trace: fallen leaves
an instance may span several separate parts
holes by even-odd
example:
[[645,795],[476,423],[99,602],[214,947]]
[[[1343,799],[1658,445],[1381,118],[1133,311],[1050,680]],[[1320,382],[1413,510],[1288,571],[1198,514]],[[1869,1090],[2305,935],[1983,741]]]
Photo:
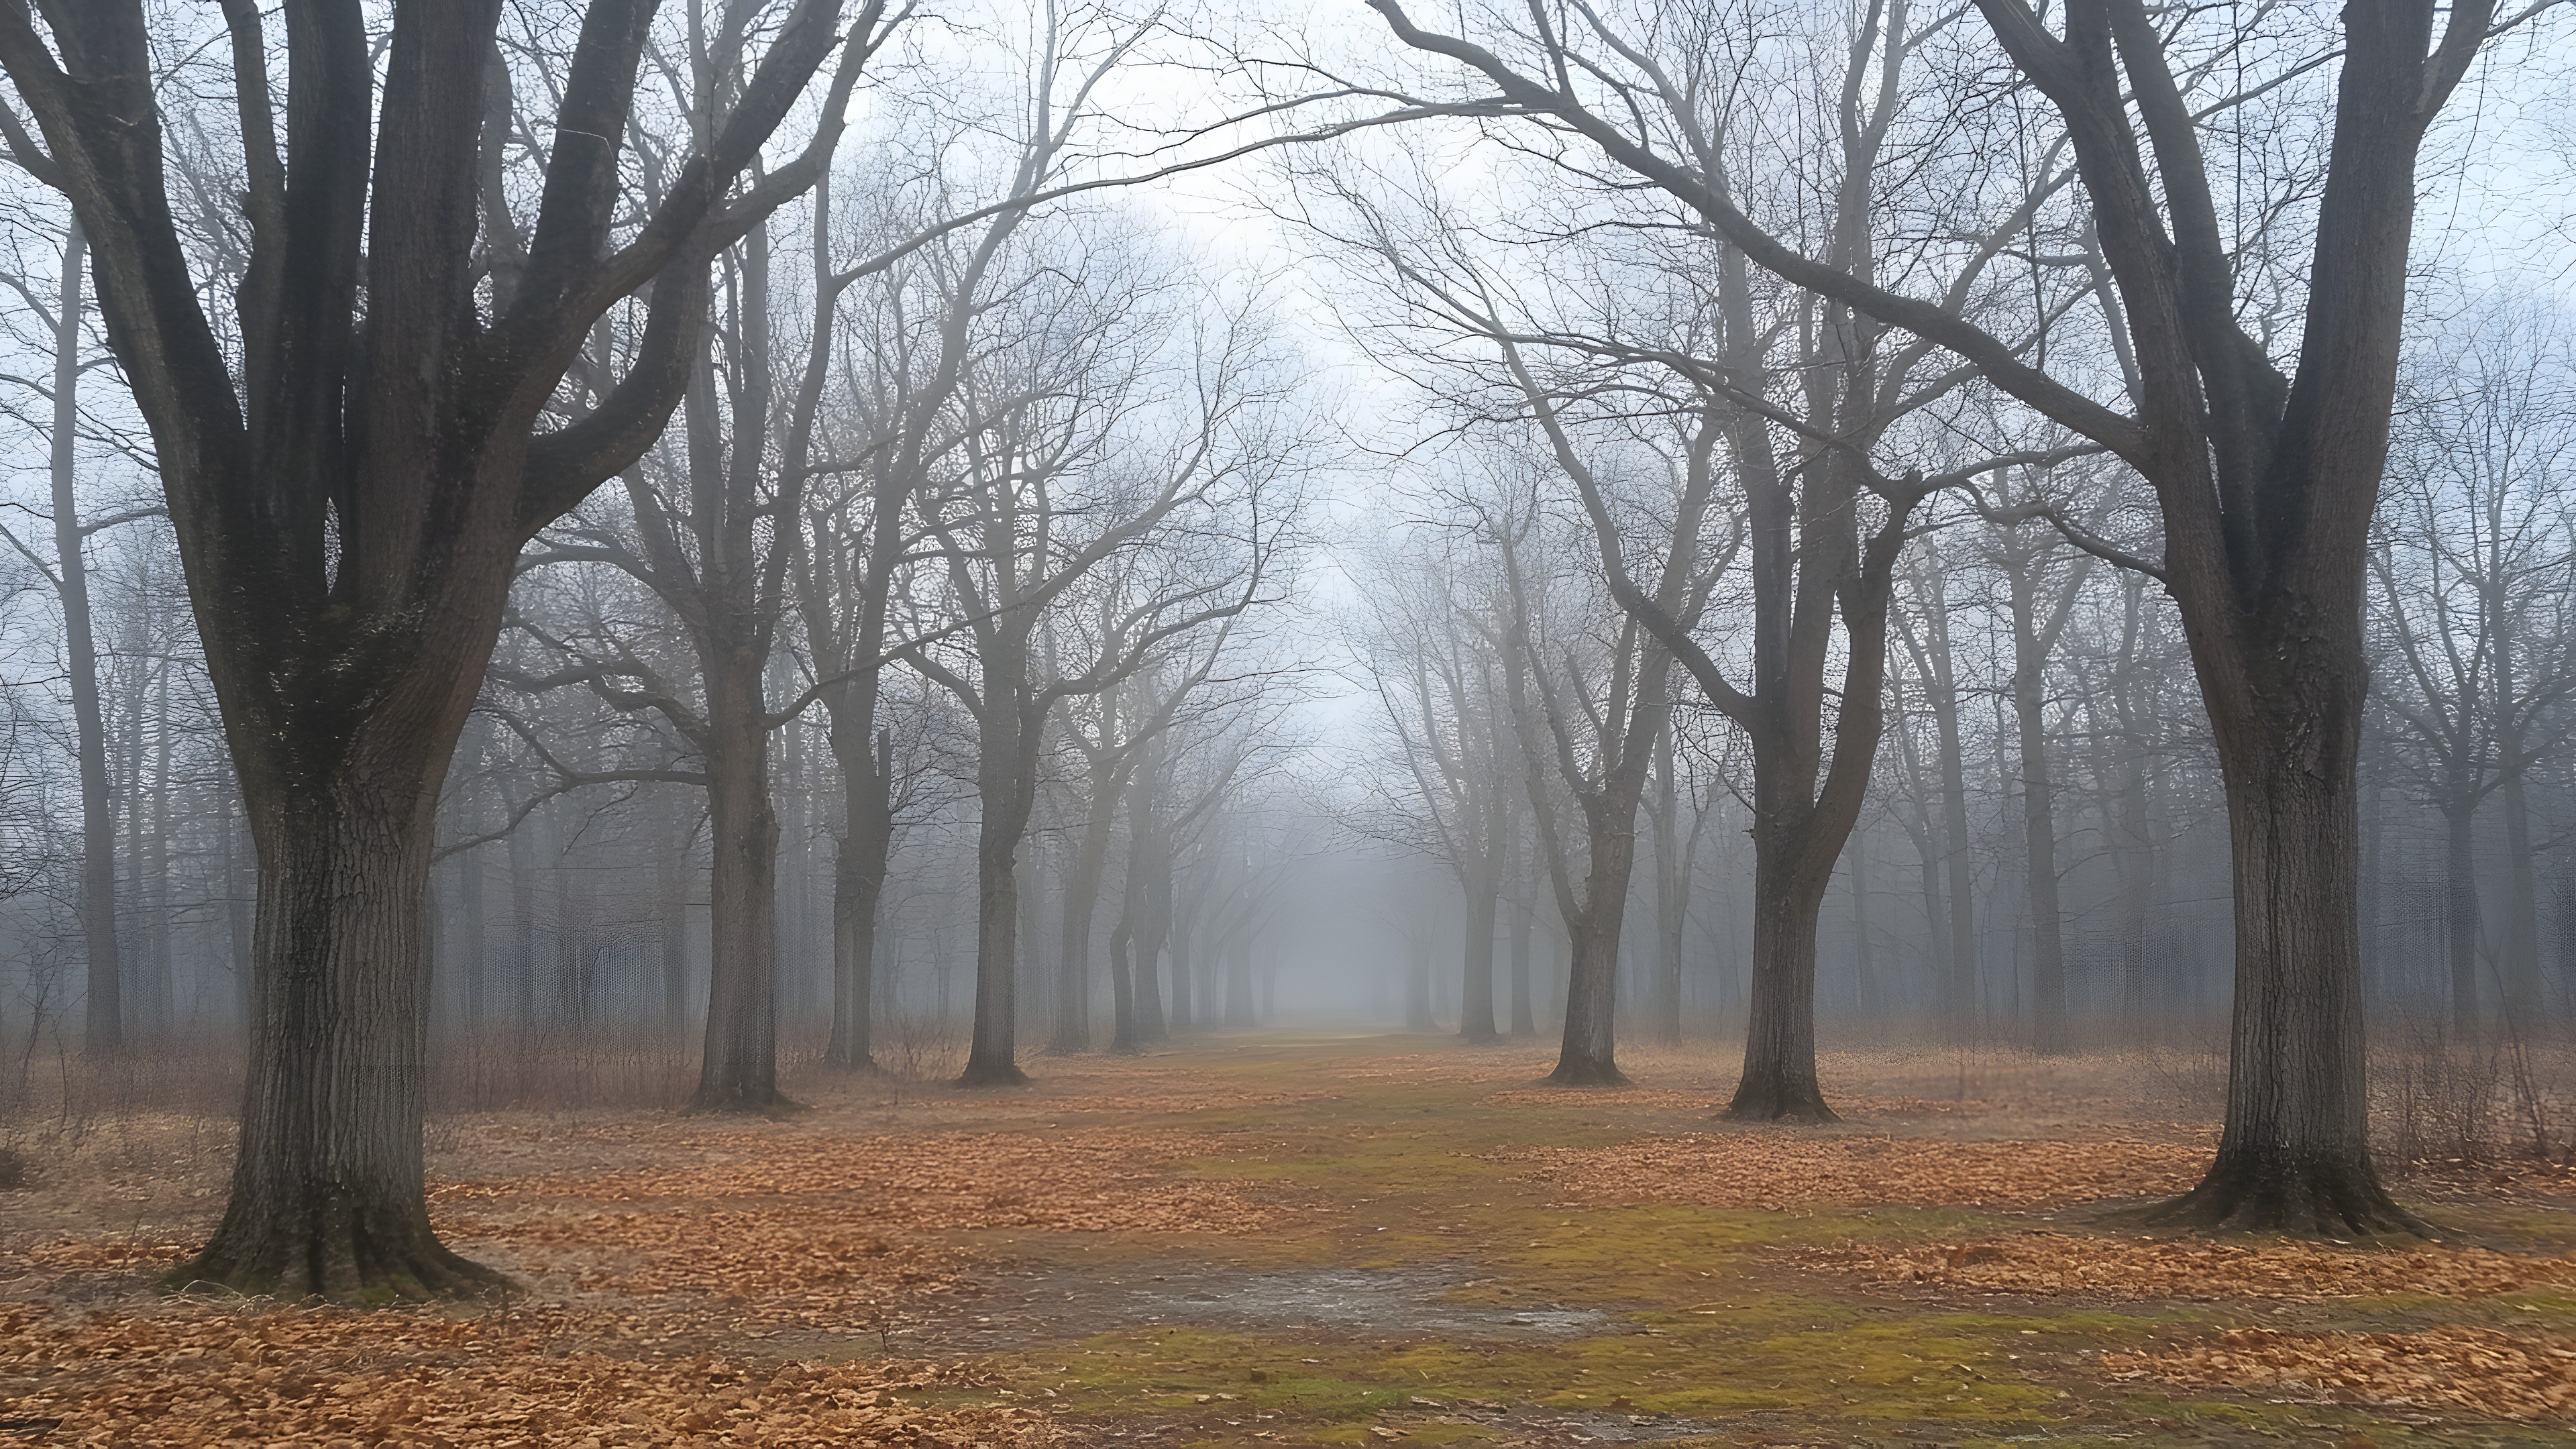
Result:
[[2342,1249],[2293,1241],[2218,1242],[2194,1238],[2125,1238],[2047,1233],[2031,1233],[1967,1243],[1899,1246],[1848,1244],[1798,1251],[1791,1258],[1809,1267],[1853,1273],[1866,1282],[1934,1285],[2027,1296],[2085,1295],[2131,1300],[2255,1298],[2322,1299],[2409,1293],[2458,1298],[2483,1297],[2535,1287],[2576,1283],[2576,1259],[2526,1256],[2475,1248]]
[[1047,1443],[1053,1433],[1040,1416],[1015,1407],[939,1403],[981,1383],[971,1368],[920,1364],[789,1362],[718,1353],[635,1355],[587,1342],[598,1326],[577,1313],[550,1307],[468,1315],[249,1307],[182,1302],[73,1314],[38,1305],[0,1304],[0,1383],[10,1388],[6,1418],[61,1420],[71,1445],[372,1443],[386,1446],[801,1445],[827,1442],[921,1447]]
[[[947,1132],[925,1134],[854,1136],[822,1130],[766,1126],[755,1128],[666,1129],[650,1136],[652,1162],[607,1171],[528,1174],[445,1183],[430,1190],[433,1207],[531,1195],[612,1203],[764,1201],[826,1204],[853,1220],[912,1230],[947,1231],[1016,1228],[1094,1232],[1257,1232],[1273,1225],[1277,1211],[1250,1199],[1235,1185],[1176,1178],[1166,1165],[1178,1158],[1218,1150],[1214,1140],[1179,1133],[1097,1128],[1059,1135]],[[638,1123],[590,1132],[595,1140],[632,1134]]]
[[2307,1394],[2331,1400],[2442,1410],[2464,1410],[2481,1417],[2526,1421],[2576,1419],[2576,1339],[2458,1326],[2444,1326],[2413,1332],[2363,1334],[2290,1332],[2259,1328],[2228,1329],[2207,1341],[2155,1352],[2104,1354],[2100,1363],[2116,1379],[2149,1379],[2190,1386]]
[[2191,1143],[2127,1139],[2098,1140],[1947,1141],[1862,1134],[1797,1134],[1769,1130],[1648,1137],[1603,1147],[1526,1149],[1502,1156],[1532,1164],[1549,1180],[1591,1195],[1624,1199],[1676,1201],[1709,1206],[1781,1210],[1822,1202],[2044,1208],[2095,1200],[2181,1192],[2192,1185],[2206,1165],[2208,1149]]

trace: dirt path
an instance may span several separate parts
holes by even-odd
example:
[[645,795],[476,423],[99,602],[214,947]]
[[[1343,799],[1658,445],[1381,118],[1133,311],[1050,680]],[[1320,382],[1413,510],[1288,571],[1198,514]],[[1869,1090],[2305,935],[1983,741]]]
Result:
[[2414,1198],[2462,1241],[2400,1250],[2157,1238],[2103,1227],[2097,1204],[2186,1186],[2210,1138],[2198,1104],[2134,1060],[2046,1064],[1848,1056],[1827,1070],[1853,1120],[1829,1130],[1733,1129],[1716,1120],[1725,1062],[1707,1053],[1638,1058],[1630,1092],[1535,1089],[1546,1053],[1528,1045],[1473,1052],[1421,1039],[1217,1039],[1139,1060],[1040,1061],[1037,1087],[992,1095],[866,1082],[799,1084],[816,1108],[784,1122],[734,1122],[657,1113],[484,1117],[441,1124],[432,1213],[459,1249],[515,1274],[527,1291],[506,1306],[379,1313],[162,1300],[143,1284],[208,1225],[225,1167],[200,1119],[139,1117],[82,1143],[39,1148],[33,1187],[0,1196],[0,1443],[703,1444],[907,1443],[1510,1444],[2564,1444],[2576,1426],[2575,1215],[2548,1182],[2416,1184]]

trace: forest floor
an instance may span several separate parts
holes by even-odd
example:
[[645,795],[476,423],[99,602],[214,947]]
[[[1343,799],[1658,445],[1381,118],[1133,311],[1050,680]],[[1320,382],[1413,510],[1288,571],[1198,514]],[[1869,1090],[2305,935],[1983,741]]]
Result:
[[0,1446],[189,1443],[412,1445],[1126,1444],[1816,1445],[2057,1444],[2542,1445],[2576,1438],[2576,1181],[2557,1169],[2458,1166],[2399,1188],[2446,1240],[2408,1247],[2180,1237],[2115,1226],[2105,1208],[2187,1188],[2212,1144],[2210,1072],[2159,1058],[1836,1053],[1825,1070],[1845,1122],[1826,1128],[1738,1127],[1719,1119],[1732,1063],[1715,1051],[1629,1054],[1633,1089],[1566,1091],[1536,1084],[1552,1055],[1539,1043],[1471,1049],[1429,1038],[1229,1036],[1130,1058],[1032,1059],[1032,1087],[977,1093],[882,1078],[800,1079],[810,1109],[776,1121],[583,1108],[444,1116],[432,1124],[432,1215],[451,1246],[513,1275],[522,1290],[498,1305],[371,1312],[161,1296],[149,1284],[212,1226],[228,1166],[221,1118],[159,1109],[19,1134],[28,1183],[0,1194]]

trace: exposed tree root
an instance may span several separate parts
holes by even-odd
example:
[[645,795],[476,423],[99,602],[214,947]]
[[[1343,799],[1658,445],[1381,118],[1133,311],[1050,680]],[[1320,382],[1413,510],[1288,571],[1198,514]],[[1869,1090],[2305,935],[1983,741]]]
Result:
[[481,1299],[506,1293],[517,1286],[507,1276],[447,1250],[431,1230],[424,1207],[358,1209],[342,1194],[316,1205],[312,1212],[251,1223],[238,1202],[205,1249],[164,1276],[161,1285],[169,1291],[230,1293],[361,1306]]
[[970,1062],[966,1069],[954,1081],[954,1085],[964,1087],[1020,1086],[1029,1084],[1031,1078],[1014,1063],[979,1065]]
[[1824,1100],[1819,1086],[1813,1082],[1793,1082],[1774,1079],[1758,1080],[1749,1077],[1742,1080],[1724,1115],[1736,1121],[1823,1124],[1841,1120]]
[[1632,1084],[1611,1059],[1580,1057],[1567,1054],[1561,1056],[1556,1068],[1542,1080],[1545,1084],[1572,1087],[1624,1087]]
[[2393,1237],[2433,1239],[2440,1235],[2429,1225],[2397,1205],[2382,1186],[2366,1155],[2354,1153],[2298,1154],[2224,1149],[2200,1184],[2184,1196],[2144,1210],[2137,1219],[2145,1225],[2216,1232],[2273,1232],[2341,1240]]
[[758,1116],[781,1119],[808,1111],[808,1106],[773,1090],[764,1096],[750,1093],[724,1092],[711,1093],[702,1090],[692,1100],[687,1110],[693,1114]]

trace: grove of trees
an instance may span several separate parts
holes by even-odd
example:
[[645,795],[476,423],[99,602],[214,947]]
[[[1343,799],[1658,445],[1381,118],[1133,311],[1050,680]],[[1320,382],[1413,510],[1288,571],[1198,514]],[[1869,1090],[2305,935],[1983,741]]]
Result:
[[0,559],[0,1068],[240,1045],[241,1145],[223,1223],[171,1282],[371,1303],[476,1293],[496,1280],[438,1243],[424,1204],[425,1104],[544,1091],[532,1062],[684,1064],[697,1111],[789,1113],[781,1069],[907,1073],[953,1021],[969,1087],[1027,1081],[1028,1050],[1140,1052],[1175,1034],[1274,1021],[1281,978],[1375,976],[1383,1010],[1475,1045],[1556,1032],[1558,1084],[1624,1084],[1620,1040],[1742,1039],[1736,1118],[1832,1121],[1818,1041],[1838,1025],[2065,1054],[2226,1022],[2224,1133],[2205,1180],[2160,1222],[2347,1235],[2420,1231],[2373,1168],[2367,1043],[2402,1023],[2469,1039],[2576,1023],[2576,338],[2552,273],[2421,198],[2544,129],[2554,17],[2473,0],[2356,0],[2339,12],[2139,5],[1399,4],[1289,22],[1096,7],[656,0],[45,0],[0,4],[0,137],[14,172],[0,219],[0,423],[13,437]]

